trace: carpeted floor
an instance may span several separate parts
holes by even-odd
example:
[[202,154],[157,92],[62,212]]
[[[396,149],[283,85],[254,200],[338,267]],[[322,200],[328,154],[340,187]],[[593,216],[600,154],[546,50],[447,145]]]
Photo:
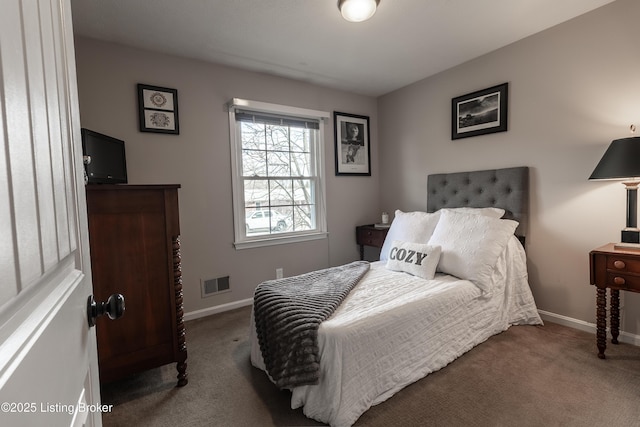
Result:
[[[547,322],[546,326],[515,326],[473,349],[446,367],[407,387],[391,398],[363,414],[355,425],[379,427],[400,426],[594,426],[621,427],[640,426],[640,347],[624,344],[607,346],[606,361],[596,357],[595,335]],[[290,410],[290,393],[278,391],[269,381],[264,373],[252,367],[249,358],[248,334],[250,307],[187,322],[188,367],[189,385],[177,389],[175,364],[151,370],[121,381],[102,386],[102,403],[114,405],[113,412],[103,415],[104,426],[221,426],[225,427],[262,426],[310,426],[323,425],[305,417],[300,410]]]

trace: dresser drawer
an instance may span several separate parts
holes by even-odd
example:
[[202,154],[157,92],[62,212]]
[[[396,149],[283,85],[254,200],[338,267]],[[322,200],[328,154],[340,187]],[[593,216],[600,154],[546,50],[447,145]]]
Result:
[[615,272],[640,274],[640,259],[625,256],[609,255],[607,258],[607,270]]
[[[609,243],[589,252],[590,284],[597,287],[596,300],[596,341],[599,359],[605,359],[605,354],[607,339],[607,315],[610,315],[610,323],[611,343],[617,344],[620,331],[620,298],[619,291],[626,291],[640,293],[640,250],[630,247],[624,247],[615,243]],[[611,290],[607,299],[607,289]],[[607,303],[611,305],[607,310]]]
[[372,227],[366,226],[368,227],[357,227],[357,244],[375,247],[382,247],[388,230],[386,229],[377,229],[371,226]]
[[608,271],[607,274],[607,281],[606,286],[610,288],[624,290],[640,291],[640,276],[629,274],[622,274],[618,272]]

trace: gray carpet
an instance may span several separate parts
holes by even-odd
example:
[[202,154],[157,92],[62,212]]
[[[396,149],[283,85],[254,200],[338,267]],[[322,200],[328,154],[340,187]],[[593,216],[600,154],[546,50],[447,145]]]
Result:
[[[356,426],[585,426],[640,427],[640,347],[624,344],[607,346],[607,360],[597,359],[594,335],[551,323],[541,326],[515,326],[473,349],[446,367],[407,387],[385,402],[370,409],[357,421]],[[250,366],[248,336],[250,306],[186,323],[189,385],[177,389],[175,364],[162,367],[102,387],[102,403],[114,405],[113,412],[103,415],[104,426],[310,426],[323,425],[305,417],[300,410],[290,410],[290,393],[277,391],[263,372]]]

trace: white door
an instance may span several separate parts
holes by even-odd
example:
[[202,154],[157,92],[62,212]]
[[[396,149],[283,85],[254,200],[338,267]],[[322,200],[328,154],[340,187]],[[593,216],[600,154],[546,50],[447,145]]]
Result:
[[74,48],[69,0],[0,0],[0,426],[38,426],[101,425],[100,411],[108,408],[95,406],[99,399],[95,330],[88,328],[86,302],[92,291],[83,174]]

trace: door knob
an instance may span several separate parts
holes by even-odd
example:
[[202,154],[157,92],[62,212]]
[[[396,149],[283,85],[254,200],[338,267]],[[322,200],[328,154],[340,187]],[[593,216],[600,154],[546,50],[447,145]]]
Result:
[[112,294],[107,300],[106,302],[102,302],[96,303],[93,295],[89,295],[87,302],[87,315],[89,327],[95,326],[98,317],[106,313],[111,320],[117,319],[121,317],[125,310],[125,300],[123,295],[119,294]]

